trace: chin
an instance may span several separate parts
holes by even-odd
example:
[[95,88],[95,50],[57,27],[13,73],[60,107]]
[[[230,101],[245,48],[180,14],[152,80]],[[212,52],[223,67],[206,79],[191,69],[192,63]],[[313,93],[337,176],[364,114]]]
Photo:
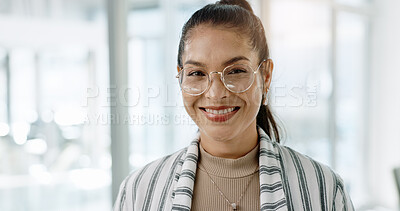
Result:
[[222,142],[228,140],[233,139],[233,138],[238,130],[238,129],[233,128],[232,125],[226,124],[215,124],[210,123],[210,124],[205,126],[199,127],[201,132],[202,133],[203,133],[207,136],[211,137],[213,140]]

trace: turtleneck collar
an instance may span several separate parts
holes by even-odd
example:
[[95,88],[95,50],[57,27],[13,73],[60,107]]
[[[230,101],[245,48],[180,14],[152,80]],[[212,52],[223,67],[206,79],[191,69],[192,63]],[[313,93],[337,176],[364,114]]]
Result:
[[232,159],[217,157],[212,155],[205,151],[200,142],[199,147],[199,158],[198,162],[202,165],[197,165],[203,172],[206,167],[207,172],[211,175],[228,178],[238,178],[248,176],[254,173],[258,170],[259,162],[259,143],[249,152],[245,155],[241,157],[236,159]]

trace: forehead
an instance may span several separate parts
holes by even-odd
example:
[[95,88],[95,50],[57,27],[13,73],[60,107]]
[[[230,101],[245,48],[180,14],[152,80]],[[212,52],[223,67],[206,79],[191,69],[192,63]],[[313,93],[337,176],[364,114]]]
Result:
[[219,65],[235,57],[246,57],[251,61],[256,59],[256,53],[249,44],[249,40],[246,36],[238,34],[234,29],[230,29],[208,25],[200,25],[193,29],[190,33],[189,39],[186,42],[182,58],[183,63],[184,65],[186,60],[195,61],[205,64],[206,66]]

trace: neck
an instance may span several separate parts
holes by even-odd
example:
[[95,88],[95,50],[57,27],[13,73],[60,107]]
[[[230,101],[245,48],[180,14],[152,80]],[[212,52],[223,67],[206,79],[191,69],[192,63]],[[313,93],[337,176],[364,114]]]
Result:
[[223,158],[236,159],[241,157],[245,155],[257,146],[258,142],[258,134],[256,125],[250,125],[245,131],[237,136],[231,139],[223,140],[224,141],[218,140],[218,141],[209,136],[208,136],[203,133],[200,134],[200,143],[204,150],[210,154],[214,156]]

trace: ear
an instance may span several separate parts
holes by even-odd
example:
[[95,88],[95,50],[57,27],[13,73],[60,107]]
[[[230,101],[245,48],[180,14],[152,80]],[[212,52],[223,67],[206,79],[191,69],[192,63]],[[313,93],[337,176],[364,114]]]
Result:
[[263,66],[264,76],[264,92],[267,92],[268,88],[269,89],[272,79],[272,75],[274,64],[272,60],[271,59],[267,59],[269,60],[266,60]]
[[177,69],[178,74],[181,70],[181,69],[178,64]]

